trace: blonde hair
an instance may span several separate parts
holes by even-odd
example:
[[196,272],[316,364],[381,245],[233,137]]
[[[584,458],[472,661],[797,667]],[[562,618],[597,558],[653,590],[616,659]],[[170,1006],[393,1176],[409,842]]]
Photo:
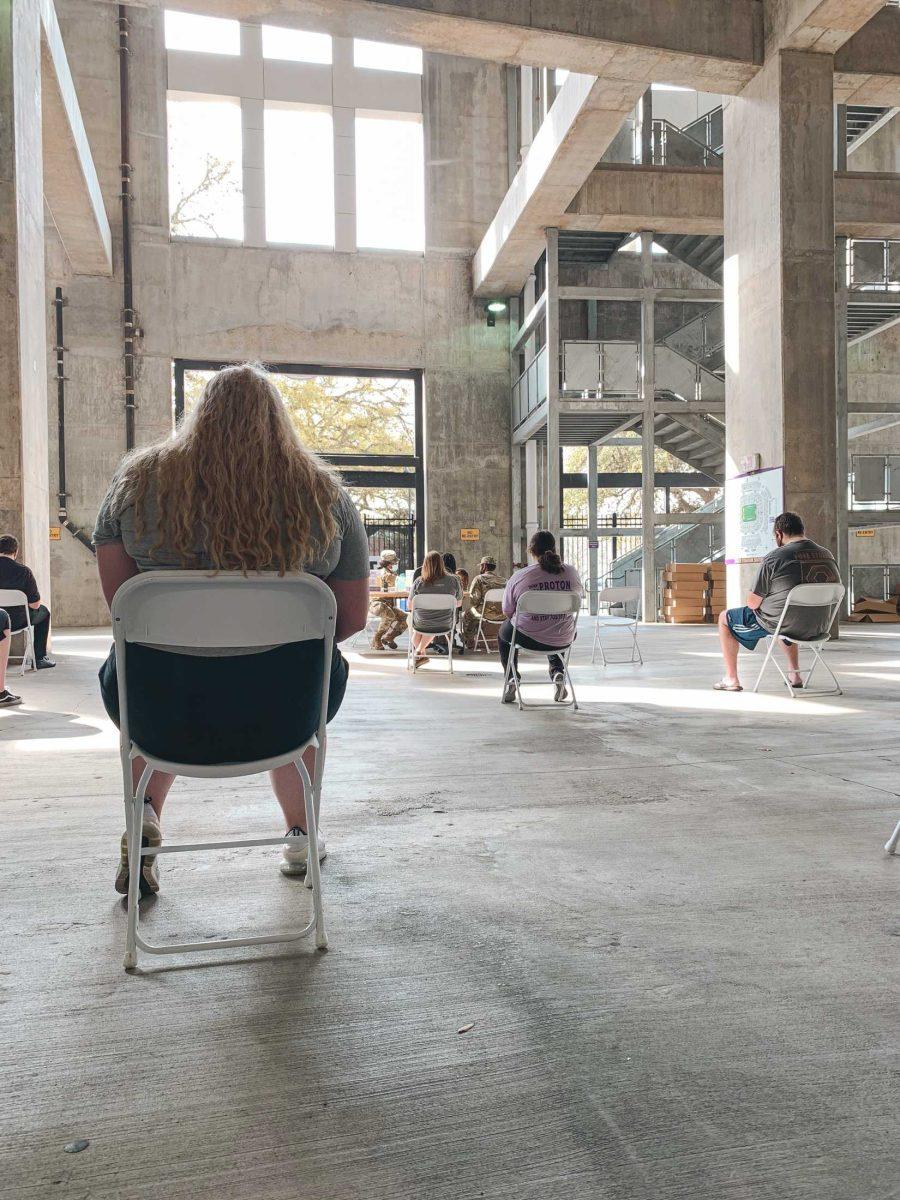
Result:
[[441,554],[435,550],[427,553],[423,561],[421,577],[424,584],[431,584],[444,577],[447,573]]
[[215,570],[296,570],[313,559],[333,540],[337,529],[333,509],[341,491],[337,477],[326,464],[301,444],[277,389],[261,366],[247,364],[219,369],[207,383],[199,401],[171,438],[133,453],[124,463],[114,483],[110,507],[117,515],[133,503],[138,534],[146,534],[147,497],[155,487],[157,514],[156,540],[150,551],[151,558],[164,546],[172,549],[186,567],[210,564]]

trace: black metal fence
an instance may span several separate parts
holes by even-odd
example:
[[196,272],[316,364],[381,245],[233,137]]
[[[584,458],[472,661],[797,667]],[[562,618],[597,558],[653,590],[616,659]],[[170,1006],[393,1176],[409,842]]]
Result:
[[370,554],[379,555],[383,550],[390,549],[398,554],[398,567],[400,571],[409,571],[415,568],[415,521],[377,522],[364,519],[368,537]]

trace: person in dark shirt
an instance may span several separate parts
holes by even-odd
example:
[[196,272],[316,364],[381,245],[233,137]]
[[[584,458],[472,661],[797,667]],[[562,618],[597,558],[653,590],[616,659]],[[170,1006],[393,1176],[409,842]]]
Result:
[[[716,691],[742,691],[737,671],[738,647],[754,651],[758,642],[772,635],[778,626],[788,594],[797,585],[813,583],[841,583],[838,568],[831,552],[806,537],[803,519],[794,512],[785,512],[775,518],[773,529],[776,546],[762,561],[746,606],[723,611],[719,618],[719,635],[725,666],[725,677],[714,685]],[[784,637],[814,640],[827,634],[831,607],[791,607],[780,632]],[[799,668],[799,648],[795,643],[782,642],[789,668],[788,677],[791,686],[798,689],[803,686]]]
[[[53,668],[57,663],[47,655],[50,630],[50,611],[41,601],[40,593],[34,575],[30,569],[17,561],[19,546],[18,539],[11,535],[0,536],[0,591],[15,590],[24,592],[30,611],[30,621],[33,631],[36,666],[38,670]],[[25,606],[6,606],[12,632],[25,628],[28,623]]]

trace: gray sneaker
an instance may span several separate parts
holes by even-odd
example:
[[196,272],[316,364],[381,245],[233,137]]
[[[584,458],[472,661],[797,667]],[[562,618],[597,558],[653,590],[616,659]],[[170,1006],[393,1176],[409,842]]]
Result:
[[[159,889],[158,873],[155,856],[142,856],[139,877],[139,890],[142,897],[157,893]],[[129,870],[127,836],[127,831],[122,836],[120,847],[120,862],[115,881],[115,890],[122,895],[127,895],[129,888]],[[158,847],[162,842],[161,830],[155,814],[151,817],[146,807],[142,825],[142,847]]]
[[16,695],[5,689],[3,692],[0,692],[0,707],[11,707],[16,706],[22,703],[21,697]]
[[553,677],[553,682],[555,690],[554,695],[554,701],[561,703],[568,700],[568,693],[565,680],[565,675],[561,672],[556,672]]

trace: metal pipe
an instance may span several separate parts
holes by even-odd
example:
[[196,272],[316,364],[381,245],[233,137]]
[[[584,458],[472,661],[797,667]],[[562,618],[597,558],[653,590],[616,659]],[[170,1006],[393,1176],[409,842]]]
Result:
[[120,194],[122,227],[123,295],[123,349],[125,394],[124,401],[126,450],[131,450],[135,444],[135,387],[134,358],[136,323],[133,304],[131,190],[130,137],[129,23],[125,6],[120,4],[118,8],[119,53],[121,190]]
[[67,497],[65,431],[65,387],[66,381],[64,361],[65,350],[64,337],[63,309],[67,303],[61,287],[56,287],[54,305],[55,311],[55,339],[58,421],[58,516],[61,526],[93,553],[94,548],[88,536],[69,519],[67,508]]

